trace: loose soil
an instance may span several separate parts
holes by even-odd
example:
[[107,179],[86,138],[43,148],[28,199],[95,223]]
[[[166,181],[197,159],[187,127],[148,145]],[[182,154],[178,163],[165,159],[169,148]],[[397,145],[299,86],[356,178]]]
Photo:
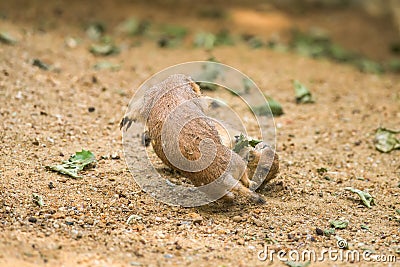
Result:
[[[105,58],[94,57],[87,49],[92,42],[86,35],[84,28],[91,21],[100,20],[106,23],[109,34],[123,20],[133,15],[148,19],[153,23],[182,24],[194,31],[201,29],[212,30],[230,26],[232,33],[252,33],[267,36],[277,32],[284,34],[294,25],[305,29],[316,24],[328,30],[335,41],[350,49],[357,49],[373,59],[385,60],[391,57],[388,46],[399,37],[388,19],[374,18],[353,9],[311,10],[302,15],[257,2],[247,4],[233,3],[224,7],[230,15],[228,19],[198,18],[201,3],[137,3],[129,1],[1,1],[0,6],[0,29],[10,32],[20,41],[14,46],[0,44],[0,148],[0,266],[252,266],[281,265],[276,259],[274,263],[258,261],[257,254],[266,244],[270,250],[314,250],[319,252],[330,247],[337,249],[335,236],[318,235],[315,228],[329,229],[331,220],[343,219],[350,221],[347,228],[335,232],[349,243],[349,248],[361,251],[368,249],[377,254],[396,255],[399,263],[400,225],[395,209],[400,209],[400,151],[384,154],[376,151],[373,144],[374,130],[380,126],[398,129],[400,124],[400,76],[365,74],[348,65],[336,64],[326,60],[314,60],[291,53],[280,53],[265,49],[251,49],[243,44],[217,47],[210,53],[186,43],[176,48],[159,48],[156,41],[144,38],[137,42],[116,33],[113,37],[121,47],[121,53]],[[231,206],[220,202],[197,208],[172,207],[159,202],[140,190],[125,164],[119,125],[131,97],[140,84],[151,75],[173,64],[196,60],[205,60],[211,56],[250,75],[263,91],[281,103],[286,114],[275,118],[277,129],[277,148],[281,161],[280,175],[262,192],[268,203],[260,207],[241,200]],[[46,170],[44,166],[57,164],[83,148],[91,151],[97,156],[97,166],[82,172],[83,179],[74,179]],[[316,100],[315,104],[299,105],[295,103],[292,82],[296,78],[310,88]],[[356,195],[343,189],[349,186],[370,192],[377,204],[370,209],[363,206]],[[120,64],[121,70],[93,70],[92,65],[105,60]],[[55,68],[46,71],[32,65],[32,59],[39,59]],[[39,208],[32,200],[32,192],[44,197],[45,206]],[[80,40],[75,48],[66,47],[65,40],[69,36]],[[312,266],[351,265],[346,262],[326,261]],[[321,175],[316,171],[325,167],[328,171]],[[129,223],[125,223],[131,215],[138,215]],[[174,180],[175,174],[163,172]]]

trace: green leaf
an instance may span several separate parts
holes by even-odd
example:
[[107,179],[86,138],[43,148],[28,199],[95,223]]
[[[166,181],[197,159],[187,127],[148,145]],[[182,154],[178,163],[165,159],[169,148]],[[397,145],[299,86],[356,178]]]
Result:
[[[252,107],[253,112],[257,115],[262,116],[268,116],[272,114],[272,115],[277,116],[284,114],[282,107],[279,102],[275,101],[275,100],[268,96],[266,96],[266,98],[268,105],[263,105]],[[268,107],[269,105],[269,109]]]
[[356,67],[361,71],[367,73],[371,73],[380,74],[384,72],[382,65],[376,62],[366,58],[358,58],[360,59],[356,60],[353,62]]
[[43,207],[44,205],[43,197],[41,195],[34,193],[32,195],[32,199],[34,203],[38,205],[39,207]]
[[124,21],[118,26],[118,30],[121,32],[131,35],[135,35],[139,27],[139,24],[136,18],[132,17]]
[[217,64],[203,64],[201,73],[199,73],[197,77],[195,77],[198,84],[203,83],[209,84],[217,80],[218,77],[222,75],[222,72],[220,66]]
[[72,177],[75,178],[82,178],[78,174],[79,171],[83,170],[86,166],[95,162],[96,162],[95,156],[92,152],[85,150],[80,151],[82,152],[76,152],[76,154],[72,155],[67,161],[63,161],[62,164],[51,166],[46,166],[46,168]]
[[92,44],[89,50],[91,53],[97,56],[105,56],[119,53],[119,49],[113,44],[109,43],[106,43],[102,44]]
[[361,227],[361,229],[366,230],[370,232],[371,232],[368,226],[363,224],[359,227]]
[[245,95],[246,94],[251,92],[251,88],[253,87],[253,82],[248,78],[243,78],[242,81],[243,86],[244,90]]
[[122,67],[118,64],[113,63],[106,61],[102,61],[97,63],[92,67],[96,70],[106,70],[108,69],[112,71],[117,71]]
[[372,206],[374,204],[374,200],[372,196],[368,193],[351,187],[346,187],[345,190],[353,192],[358,194],[363,204],[369,208],[371,208],[371,204]]
[[100,22],[93,22],[88,26],[86,30],[86,34],[90,39],[95,40],[99,40],[104,33],[106,28],[104,23]]
[[345,229],[348,225],[348,221],[342,220],[332,220],[331,222],[330,220],[330,225],[336,229]]
[[138,215],[134,214],[130,216],[129,217],[126,222],[126,224],[129,224],[133,221],[138,221],[142,220],[142,217]]
[[234,45],[235,42],[234,41],[228,30],[225,29],[220,31],[216,34],[216,45]]
[[376,130],[375,137],[374,141],[376,149],[381,152],[386,153],[391,152],[391,151],[396,149],[400,149],[400,140],[396,138],[396,134],[400,133],[400,131],[391,130],[380,127]]
[[306,87],[298,81],[296,79],[294,82],[294,87],[295,93],[296,103],[313,103],[314,101],[312,97],[312,95],[308,88]]
[[288,266],[293,267],[307,267],[312,263],[309,261],[303,263],[299,262],[288,261],[283,262]]
[[201,47],[207,50],[211,50],[212,49],[216,46],[223,45],[233,45],[234,41],[232,37],[227,30],[223,30],[215,34],[208,32],[200,32],[195,35],[193,43],[195,47]]
[[249,142],[247,138],[242,134],[239,135],[241,136],[237,136],[236,139],[236,143],[233,149],[234,152],[238,153],[244,148],[249,146]]
[[329,54],[331,58],[337,61],[342,62],[347,62],[355,57],[354,53],[351,52],[346,50],[342,47],[336,44],[330,44],[329,49]]
[[388,70],[392,72],[398,72],[396,73],[400,72],[400,59],[393,59],[389,61],[387,65]]
[[252,37],[247,40],[246,41],[247,45],[251,48],[255,49],[260,48],[264,46],[264,42],[259,38],[257,37]]
[[43,70],[47,70],[46,71],[51,69],[51,66],[47,64],[39,59],[34,59],[32,63],[32,65],[37,67]]
[[243,148],[248,147],[250,146],[254,148],[256,145],[262,142],[261,140],[253,139],[247,137],[241,133],[240,136],[234,136],[236,137],[236,141],[235,145],[233,149],[234,152],[239,153]]
[[317,173],[320,175],[322,175],[328,171],[326,168],[322,167],[321,168],[317,168]]
[[281,104],[275,100],[271,97],[267,96],[266,99],[269,106],[273,115],[275,116],[279,116],[283,114],[284,114]]
[[335,228],[332,228],[324,230],[324,235],[328,237],[331,235],[334,235],[335,233]]
[[6,32],[0,32],[0,42],[5,44],[12,45],[16,44],[17,42],[17,41],[13,36]]
[[201,89],[202,90],[213,91],[217,90],[217,89],[219,86],[217,84],[205,82],[196,82],[196,83]]
[[211,33],[207,32],[200,32],[195,35],[193,44],[194,44],[195,47],[199,47],[209,50],[213,49],[216,44],[216,41],[217,39],[215,35]]
[[145,33],[149,26],[149,23],[146,21],[140,21],[140,22],[134,17],[130,17],[132,18],[127,19],[124,21],[117,27],[118,31],[129,35],[132,36],[138,35],[142,35]]
[[260,140],[253,139],[249,140],[249,145],[253,147],[253,148],[258,144],[262,142],[261,140]]
[[165,25],[162,29],[163,34],[168,37],[180,39],[184,38],[187,35],[188,31],[185,27],[180,26],[176,25]]
[[227,15],[225,11],[225,10],[215,7],[209,7],[207,8],[201,9],[198,13],[199,16],[204,18],[217,19],[224,19]]

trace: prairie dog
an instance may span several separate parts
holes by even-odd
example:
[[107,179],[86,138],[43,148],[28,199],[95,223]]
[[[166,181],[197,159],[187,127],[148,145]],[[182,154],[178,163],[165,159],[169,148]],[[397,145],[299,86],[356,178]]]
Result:
[[196,187],[206,185],[218,180],[212,190],[207,190],[206,194],[218,194],[226,188],[233,188],[229,191],[223,192],[224,198],[232,200],[235,194],[242,195],[254,202],[261,204],[265,203],[265,199],[249,189],[251,182],[248,178],[246,163],[239,155],[223,145],[214,121],[204,114],[200,96],[200,88],[193,80],[182,74],[176,74],[170,76],[165,80],[147,90],[142,99],[138,102],[133,104],[131,113],[122,120],[121,127],[125,126],[130,127],[130,121],[139,120],[146,124],[153,148],[158,157],[171,168],[177,170],[191,181]]

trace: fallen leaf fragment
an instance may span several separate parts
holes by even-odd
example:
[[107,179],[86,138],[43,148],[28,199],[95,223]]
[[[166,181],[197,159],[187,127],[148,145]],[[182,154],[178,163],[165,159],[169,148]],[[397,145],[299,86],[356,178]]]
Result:
[[353,192],[358,194],[363,204],[369,208],[371,208],[371,204],[372,206],[374,204],[374,200],[372,196],[367,192],[361,191],[361,190],[349,187],[346,187],[345,190]]
[[396,149],[400,149],[400,140],[396,138],[396,134],[400,133],[400,131],[391,130],[384,128],[381,127],[376,130],[375,137],[374,141],[376,149],[381,152],[386,153],[391,152],[391,151]]
[[46,166],[46,168],[72,177],[75,178],[80,178],[82,177],[78,175],[78,172],[82,170],[87,166],[92,163],[96,162],[96,160],[94,155],[91,151],[85,150],[80,151],[82,152],[76,152],[76,154],[72,155],[67,161],[63,161],[62,164],[51,166]]
[[36,193],[33,193],[32,196],[33,202],[39,206],[39,207],[43,207],[44,205],[43,197],[40,195]]
[[313,103],[314,101],[311,93],[308,88],[299,82],[300,81],[295,80],[293,84],[294,84],[295,95],[296,103]]

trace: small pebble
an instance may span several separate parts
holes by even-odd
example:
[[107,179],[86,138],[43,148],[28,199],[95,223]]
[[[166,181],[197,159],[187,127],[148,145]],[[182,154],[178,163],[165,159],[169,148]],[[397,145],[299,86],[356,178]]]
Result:
[[200,224],[203,220],[202,216],[200,214],[196,213],[190,213],[188,214],[191,219],[194,225],[195,224]]
[[173,255],[169,254],[165,254],[164,257],[164,258],[169,259],[173,258]]
[[38,220],[34,217],[30,217],[29,216],[28,221],[32,223],[36,223],[37,221]]
[[89,107],[88,110],[88,112],[94,112],[95,111],[95,107]]
[[232,219],[233,221],[239,223],[237,222],[242,222],[243,221],[243,217],[242,217],[238,215],[236,217],[235,215]]
[[120,159],[120,157],[117,153],[113,153],[111,156],[112,159]]
[[52,181],[50,181],[48,185],[49,189],[54,189],[55,187]]
[[317,235],[323,235],[324,233],[324,231],[322,229],[318,228],[316,228],[316,231]]
[[237,240],[237,244],[240,245],[244,245],[245,244],[245,240],[241,238]]

